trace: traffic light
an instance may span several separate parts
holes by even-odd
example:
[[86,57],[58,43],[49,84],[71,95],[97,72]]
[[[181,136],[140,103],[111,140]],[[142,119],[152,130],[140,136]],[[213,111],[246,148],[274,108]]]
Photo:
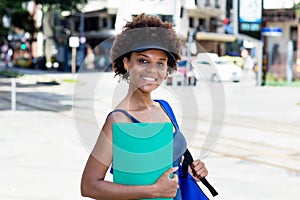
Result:
[[26,43],[21,43],[20,47],[21,49],[22,50],[26,50],[27,47]]

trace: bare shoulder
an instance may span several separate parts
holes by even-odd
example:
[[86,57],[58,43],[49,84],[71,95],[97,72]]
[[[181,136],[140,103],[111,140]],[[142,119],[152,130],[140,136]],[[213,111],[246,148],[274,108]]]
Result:
[[117,111],[113,112],[112,112],[108,115],[105,123],[104,126],[108,126],[111,127],[113,123],[131,122],[129,118],[124,113]]
[[125,122],[130,122],[130,119],[123,113],[119,111],[115,111],[113,112],[112,112],[108,115],[107,120],[107,121],[112,123]]

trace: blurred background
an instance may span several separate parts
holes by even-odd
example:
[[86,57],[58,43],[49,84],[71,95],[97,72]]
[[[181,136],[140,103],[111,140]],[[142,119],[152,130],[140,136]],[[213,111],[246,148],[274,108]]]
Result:
[[[206,52],[214,53],[233,62],[246,71],[253,71],[259,75],[258,84],[263,85],[267,83],[271,84],[287,78],[289,82],[300,79],[300,55],[299,50],[300,42],[297,38],[299,34],[299,0],[282,0],[278,1],[264,0],[249,1],[247,4],[236,0],[151,0],[147,1],[139,0],[126,1],[118,0],[69,0],[62,2],[51,0],[38,0],[34,1],[18,0],[12,2],[3,0],[0,7],[1,25],[0,41],[1,49],[1,58],[7,68],[15,67],[70,72],[72,65],[72,50],[70,37],[78,40],[76,55],[76,70],[83,64],[90,70],[109,70],[108,52],[113,40],[99,46],[101,42],[113,37],[120,31],[125,21],[142,12],[159,16],[162,20],[172,22],[185,45],[182,53],[190,61],[198,53],[204,50],[191,51],[195,42],[201,45]],[[257,40],[262,42],[262,51],[257,45]],[[255,15],[259,17],[255,20]]]
[[[100,0],[16,0],[12,1],[0,0],[0,172],[0,199],[20,199],[24,200],[43,199],[67,200],[82,199],[80,192],[80,180],[85,163],[94,144],[107,114],[115,107],[118,99],[126,90],[127,83],[119,82],[112,71],[109,59],[109,52],[115,36],[119,33],[126,21],[141,13],[155,15],[173,24],[183,44],[182,55],[183,59],[179,61],[177,72],[168,76],[162,86],[163,90],[158,90],[155,96],[168,100],[174,108],[179,119],[186,117],[187,124],[197,121],[197,130],[190,130],[188,126],[183,132],[192,135],[189,147],[194,156],[198,157],[209,129],[218,123],[222,123],[222,131],[212,134],[215,143],[208,156],[203,158],[209,170],[208,179],[220,194],[213,199],[247,200],[258,199],[266,200],[296,199],[299,195],[300,175],[300,151],[299,147],[300,119],[300,0]],[[217,107],[215,102],[222,106],[221,121],[212,121],[214,111]],[[179,112],[183,104],[193,111],[189,116],[184,116]],[[197,99],[197,106],[192,103],[191,98]]]

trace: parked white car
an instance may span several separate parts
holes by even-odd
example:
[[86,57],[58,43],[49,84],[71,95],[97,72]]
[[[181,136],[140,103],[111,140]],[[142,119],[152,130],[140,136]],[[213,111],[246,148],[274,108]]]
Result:
[[192,67],[193,65],[195,75],[198,79],[202,79],[211,81],[215,82],[222,81],[228,81],[239,82],[241,79],[243,74],[242,71],[241,67],[226,59],[218,56],[217,54],[209,53],[200,53],[192,62]]

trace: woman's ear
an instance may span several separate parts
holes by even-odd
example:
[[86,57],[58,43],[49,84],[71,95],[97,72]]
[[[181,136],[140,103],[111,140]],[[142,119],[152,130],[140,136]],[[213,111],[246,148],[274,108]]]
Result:
[[128,72],[128,67],[129,69],[128,64],[129,61],[127,57],[124,57],[123,60],[124,67]]

